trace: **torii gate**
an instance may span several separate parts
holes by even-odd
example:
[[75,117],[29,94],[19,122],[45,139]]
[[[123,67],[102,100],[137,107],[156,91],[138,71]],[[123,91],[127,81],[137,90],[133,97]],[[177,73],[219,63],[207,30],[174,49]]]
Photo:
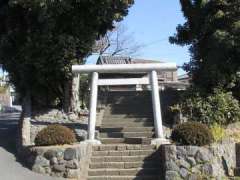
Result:
[[[177,67],[175,63],[161,63],[157,64],[150,63],[146,64],[133,64],[99,65],[72,65],[72,72],[76,74],[83,73],[91,73],[92,77],[91,81],[90,104],[90,110],[88,124],[88,138],[87,142],[94,144],[100,144],[101,142],[95,139],[96,115],[97,104],[98,86],[104,86],[125,85],[133,85],[150,84],[152,93],[152,99],[154,118],[154,123],[156,139],[152,140],[152,144],[160,144],[165,142],[164,133],[163,135],[162,116],[161,111],[159,91],[157,73],[159,71],[176,71]],[[149,74],[149,78],[134,78],[112,79],[99,79],[99,73],[118,73],[121,72],[143,72]]]

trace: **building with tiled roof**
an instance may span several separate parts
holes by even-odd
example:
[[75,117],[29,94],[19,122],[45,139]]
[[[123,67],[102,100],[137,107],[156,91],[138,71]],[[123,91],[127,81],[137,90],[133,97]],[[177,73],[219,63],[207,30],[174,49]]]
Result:
[[121,56],[100,56],[97,61],[97,64],[137,64],[142,63],[140,64],[151,63],[163,63],[163,61],[152,60],[140,59],[134,59],[129,57]]
[[[156,63],[165,63],[162,61],[153,60],[141,59],[135,59],[130,57],[118,56],[100,56],[98,59],[96,64],[100,65],[113,64],[137,64]],[[164,89],[167,86],[166,83],[170,82],[177,82],[177,69],[176,71],[162,72],[158,72],[158,79],[160,87],[160,88]],[[120,73],[110,74],[112,73],[104,74],[103,73],[102,78],[125,78],[123,77],[139,78],[149,76],[145,73],[124,73],[118,72]],[[133,90],[134,88],[136,86],[133,86]],[[164,84],[166,85],[161,85]]]

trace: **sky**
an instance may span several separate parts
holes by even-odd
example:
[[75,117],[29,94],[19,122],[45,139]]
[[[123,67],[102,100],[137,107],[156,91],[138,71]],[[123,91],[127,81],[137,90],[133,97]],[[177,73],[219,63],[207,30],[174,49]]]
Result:
[[[135,0],[135,4],[129,9],[129,14],[124,19],[122,23],[127,27],[128,31],[132,33],[136,42],[144,46],[138,56],[139,58],[155,60],[161,60],[167,62],[175,62],[179,65],[181,65],[185,62],[189,62],[190,58],[187,47],[183,47],[176,45],[170,44],[168,40],[170,35],[171,37],[176,31],[176,26],[185,22],[184,18],[182,14],[180,5],[179,0]],[[183,74],[183,70],[179,70],[179,74]]]

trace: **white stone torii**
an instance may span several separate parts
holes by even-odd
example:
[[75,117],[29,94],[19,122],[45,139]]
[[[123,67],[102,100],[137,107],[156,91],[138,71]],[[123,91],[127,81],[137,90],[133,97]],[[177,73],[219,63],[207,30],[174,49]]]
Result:
[[[152,142],[152,144],[160,144],[166,142],[163,132],[162,119],[160,101],[159,91],[158,84],[157,72],[162,71],[176,71],[178,66],[174,63],[162,63],[156,64],[156,63],[147,64],[128,64],[94,65],[72,65],[72,72],[76,74],[83,73],[92,73],[90,100],[90,109],[88,127],[88,138],[87,143],[100,144],[101,142],[95,139],[96,116],[97,102],[98,86],[103,86],[126,85],[149,84],[151,84],[153,109],[154,117],[154,123],[156,138]],[[149,73],[149,78],[135,78],[113,79],[99,79],[98,73],[120,73],[123,72],[140,72]]]

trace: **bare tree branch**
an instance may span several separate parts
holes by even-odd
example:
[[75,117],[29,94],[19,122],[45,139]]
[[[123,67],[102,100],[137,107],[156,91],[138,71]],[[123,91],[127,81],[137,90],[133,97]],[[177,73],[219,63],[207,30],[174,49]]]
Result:
[[102,37],[98,40],[93,48],[93,52],[97,52],[101,55],[105,53],[113,56],[115,55],[130,56],[134,56],[138,55],[138,54],[144,46],[136,42],[134,38],[134,34],[129,32],[127,28],[122,24],[118,23],[120,24],[116,24],[116,26],[113,30],[108,32],[104,37]]

